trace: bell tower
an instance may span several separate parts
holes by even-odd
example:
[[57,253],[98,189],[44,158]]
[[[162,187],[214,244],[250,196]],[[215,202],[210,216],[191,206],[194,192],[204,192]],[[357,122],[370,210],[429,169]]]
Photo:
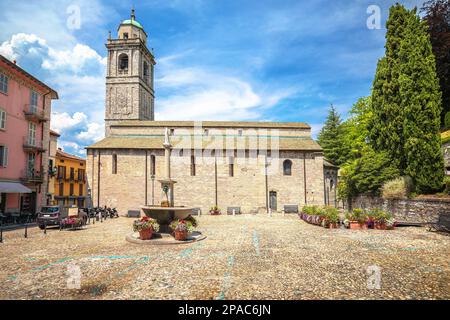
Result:
[[113,123],[126,120],[154,120],[154,66],[156,63],[153,54],[147,49],[147,35],[142,25],[136,20],[134,8],[132,9],[130,19],[125,20],[119,25],[118,30],[117,39],[112,39],[110,32],[106,45],[108,52],[107,60],[106,93],[105,112],[106,136],[109,136],[109,126]]

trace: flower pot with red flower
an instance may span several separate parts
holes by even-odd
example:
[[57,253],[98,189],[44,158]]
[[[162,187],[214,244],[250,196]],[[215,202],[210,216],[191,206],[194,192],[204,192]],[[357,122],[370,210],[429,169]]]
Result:
[[152,237],[154,232],[158,232],[159,230],[159,226],[155,219],[152,219],[146,216],[145,215],[142,219],[134,221],[133,226],[134,233],[135,232],[139,232],[140,238],[142,240],[150,240]]
[[211,207],[209,212],[211,216],[212,215],[221,215],[221,211],[219,207],[218,206],[214,206],[212,207]]
[[176,241],[184,241],[188,238],[188,234],[192,232],[194,228],[192,222],[189,220],[174,220],[170,225],[170,226],[173,231],[173,235]]

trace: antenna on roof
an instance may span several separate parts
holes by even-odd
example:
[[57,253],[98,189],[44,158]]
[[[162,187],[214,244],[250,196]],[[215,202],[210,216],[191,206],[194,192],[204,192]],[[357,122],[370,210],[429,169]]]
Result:
[[135,20],[135,13],[134,4],[132,4],[131,15],[131,19],[134,20]]

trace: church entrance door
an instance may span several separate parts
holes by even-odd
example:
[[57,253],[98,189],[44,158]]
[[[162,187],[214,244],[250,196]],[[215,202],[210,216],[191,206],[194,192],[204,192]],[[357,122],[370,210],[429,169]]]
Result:
[[277,192],[273,191],[271,191],[269,195],[269,206],[272,211],[277,211]]

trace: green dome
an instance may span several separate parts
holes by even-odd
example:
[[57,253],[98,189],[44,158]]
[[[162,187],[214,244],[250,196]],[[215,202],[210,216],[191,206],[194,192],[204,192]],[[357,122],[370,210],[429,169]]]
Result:
[[130,25],[130,24],[139,28],[143,29],[143,26],[137,21],[133,19],[126,19],[128,20],[124,20],[121,24],[122,25]]

